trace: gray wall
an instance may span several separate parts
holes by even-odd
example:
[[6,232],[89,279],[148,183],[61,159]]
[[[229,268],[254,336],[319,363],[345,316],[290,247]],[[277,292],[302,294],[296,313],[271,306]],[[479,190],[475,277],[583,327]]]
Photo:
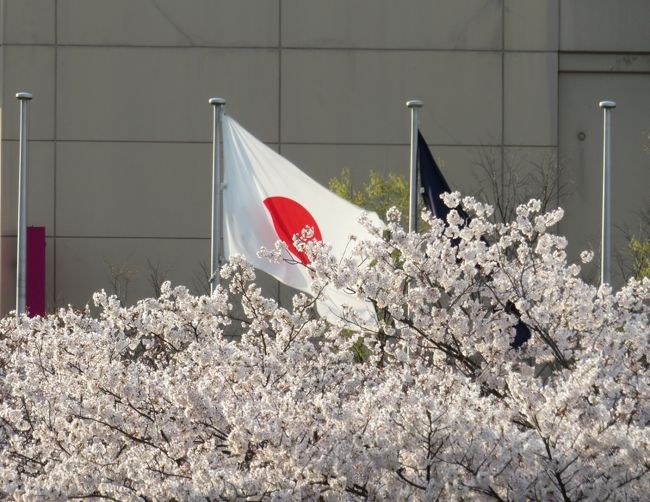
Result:
[[[643,152],[644,135],[650,128],[650,3],[646,0],[184,0],[6,0],[2,2],[1,93],[0,308],[3,313],[14,307],[15,236],[18,105],[14,96],[19,89],[32,91],[29,224],[47,226],[48,306],[87,303],[95,289],[112,288],[109,268],[129,279],[128,301],[151,295],[148,261],[175,282],[194,287],[209,256],[211,95],[226,97],[228,111],[247,128],[324,184],[347,166],[358,183],[372,170],[407,172],[408,113],[403,103],[410,98],[423,99],[422,128],[453,187],[468,192],[478,191],[479,160],[489,154],[498,164],[525,166],[558,158],[573,194],[563,202],[568,216],[559,229],[571,240],[571,254],[587,246],[598,247],[601,117],[597,100],[616,99],[614,147],[615,168],[613,218],[617,227],[635,227],[650,179],[650,157]],[[289,292],[264,279],[265,286],[285,299]]]

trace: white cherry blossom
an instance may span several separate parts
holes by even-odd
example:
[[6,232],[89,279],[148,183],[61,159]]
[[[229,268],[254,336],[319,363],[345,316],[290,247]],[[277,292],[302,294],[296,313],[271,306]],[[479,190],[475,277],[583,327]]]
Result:
[[[161,296],[127,307],[102,291],[93,297],[100,314],[68,308],[43,318],[7,317],[0,322],[0,497],[8,499],[211,500],[647,500],[650,484],[649,280],[632,280],[617,292],[583,282],[578,265],[566,263],[566,239],[548,233],[562,216],[561,209],[541,215],[538,200],[519,207],[515,221],[507,225],[491,223],[492,208],[456,193],[444,196],[449,207],[461,207],[473,218],[468,226],[454,209],[447,224],[425,214],[430,229],[420,234],[404,231],[397,210],[389,210],[387,229],[373,228],[373,234],[385,238],[359,244],[355,259],[336,261],[326,246],[303,239],[299,246],[310,254],[315,294],[329,283],[353,292],[375,304],[380,326],[374,331],[331,325],[314,315],[314,297],[298,293],[289,309],[264,296],[255,284],[255,272],[242,257],[235,257],[221,269],[222,284],[212,296],[192,296],[186,288],[164,284]],[[519,320],[529,328],[532,337],[517,350],[512,345]],[[277,260],[287,246],[261,252]]]

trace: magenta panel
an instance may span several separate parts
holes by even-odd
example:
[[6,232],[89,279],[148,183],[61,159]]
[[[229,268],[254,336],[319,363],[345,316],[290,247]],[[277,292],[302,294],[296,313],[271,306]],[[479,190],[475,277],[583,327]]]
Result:
[[45,227],[35,227],[31,226],[27,228],[27,239],[26,290],[26,309],[29,316],[45,315],[45,289],[46,267],[46,255],[45,251],[46,247]]

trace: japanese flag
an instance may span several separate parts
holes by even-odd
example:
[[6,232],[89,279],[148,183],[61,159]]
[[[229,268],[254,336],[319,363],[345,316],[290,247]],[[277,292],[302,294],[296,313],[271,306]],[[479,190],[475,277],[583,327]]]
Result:
[[[375,238],[359,222],[363,210],[336,195],[313,180],[291,163],[250,134],[233,119],[226,115],[223,119],[224,181],[224,246],[226,258],[240,253],[255,267],[271,275],[283,283],[309,294],[315,294],[310,287],[313,281],[309,266],[309,257],[294,247],[294,236],[301,233],[307,226],[313,229],[313,238],[332,246],[332,253],[338,258],[354,256],[355,240],[351,240],[351,236],[364,240]],[[343,318],[343,305],[353,308],[368,327],[376,323],[375,313],[371,304],[330,285],[319,296],[317,307],[320,315],[331,321]],[[257,255],[261,247],[273,249],[278,240],[284,241],[288,249],[283,261],[276,263]],[[381,221],[375,213],[367,213],[372,222],[381,226]]]

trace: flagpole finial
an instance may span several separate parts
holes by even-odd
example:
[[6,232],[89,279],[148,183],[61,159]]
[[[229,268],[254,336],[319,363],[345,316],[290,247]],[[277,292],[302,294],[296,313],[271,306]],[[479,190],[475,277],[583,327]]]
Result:
[[19,100],[31,100],[33,97],[31,93],[23,91],[24,92],[19,92],[16,94],[16,98]]
[[603,101],[599,102],[599,107],[604,109],[615,108],[616,106],[616,102],[607,100],[605,101]]
[[420,100],[410,100],[406,102],[406,106],[409,108],[420,108],[423,106],[423,102]]
[[209,104],[213,105],[214,106],[224,105],[226,104],[226,100],[224,98],[218,97],[213,97],[209,99]]

